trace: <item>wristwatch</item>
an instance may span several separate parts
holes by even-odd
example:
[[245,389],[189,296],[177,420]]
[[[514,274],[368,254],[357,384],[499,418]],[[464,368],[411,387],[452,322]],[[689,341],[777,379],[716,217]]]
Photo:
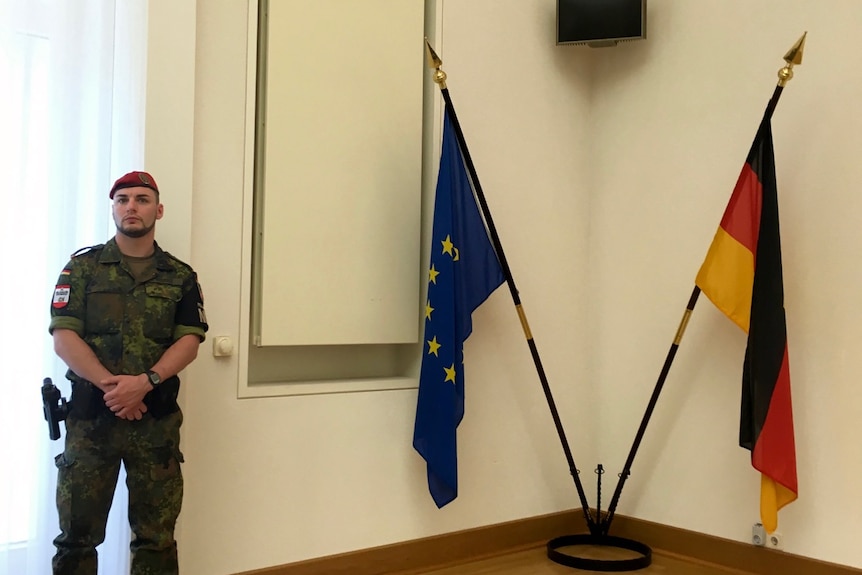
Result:
[[161,378],[158,373],[152,370],[148,370],[145,372],[149,382],[153,388],[157,388],[161,383]]

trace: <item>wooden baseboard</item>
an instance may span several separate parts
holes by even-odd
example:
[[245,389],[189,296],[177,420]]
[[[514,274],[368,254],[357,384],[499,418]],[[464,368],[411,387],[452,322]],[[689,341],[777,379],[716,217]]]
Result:
[[335,555],[328,556],[270,568],[242,573],[236,575],[384,575],[413,573],[439,566],[450,565],[521,549],[533,548],[545,545],[547,541],[561,534],[584,531],[585,523],[582,512],[578,510],[551,514],[476,528]]
[[765,548],[749,544],[642,520],[623,516],[615,516],[611,531],[615,535],[638,540],[650,546],[655,552],[664,553],[687,558],[701,562],[730,568],[757,575],[791,574],[796,575],[862,575],[862,570],[846,566]]
[[[577,509],[392,544],[307,560],[275,567],[245,572],[238,575],[408,575],[514,551],[545,546],[549,540],[562,535],[587,532],[582,510]],[[639,541],[650,546],[653,552],[682,557],[702,563],[721,566],[756,575],[790,574],[797,575],[861,575],[862,570],[777,551],[633,518],[616,515],[610,534]]]

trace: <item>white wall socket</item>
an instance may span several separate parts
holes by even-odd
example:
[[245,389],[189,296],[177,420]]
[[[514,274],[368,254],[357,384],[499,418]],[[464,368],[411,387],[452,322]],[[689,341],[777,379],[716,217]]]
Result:
[[766,535],[766,547],[777,550],[783,550],[783,538],[781,534],[777,531]]
[[767,542],[767,535],[764,526],[760,523],[755,523],[752,528],[752,544],[756,546],[765,546]]

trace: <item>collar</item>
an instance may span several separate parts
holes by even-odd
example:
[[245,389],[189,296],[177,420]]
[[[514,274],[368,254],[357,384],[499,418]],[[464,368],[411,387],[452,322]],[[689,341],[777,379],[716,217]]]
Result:
[[[99,258],[99,263],[111,264],[121,263],[123,257],[115,238],[111,238],[105,244]],[[153,256],[156,269],[165,271],[174,269],[165,253],[154,240],[154,252]]]

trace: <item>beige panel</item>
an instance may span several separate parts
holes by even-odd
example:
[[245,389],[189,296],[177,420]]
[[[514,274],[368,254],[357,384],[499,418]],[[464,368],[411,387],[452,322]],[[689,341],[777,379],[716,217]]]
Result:
[[423,0],[279,0],[269,2],[265,141],[262,204],[259,264],[259,346],[411,343],[418,339],[420,224],[424,5]]

